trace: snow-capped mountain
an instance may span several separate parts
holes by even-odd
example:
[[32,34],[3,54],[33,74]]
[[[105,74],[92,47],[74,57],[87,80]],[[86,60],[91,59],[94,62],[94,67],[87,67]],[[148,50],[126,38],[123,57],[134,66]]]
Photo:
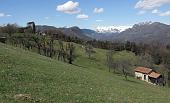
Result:
[[133,25],[133,27],[122,32],[120,34],[113,38],[113,40],[126,41],[140,42],[148,43],[152,43],[156,41],[157,42],[165,44],[169,44],[170,42],[170,25],[161,23],[159,22],[144,22],[140,23]]
[[95,28],[95,31],[99,33],[119,33],[126,30],[127,29],[133,27],[131,26],[99,26]]

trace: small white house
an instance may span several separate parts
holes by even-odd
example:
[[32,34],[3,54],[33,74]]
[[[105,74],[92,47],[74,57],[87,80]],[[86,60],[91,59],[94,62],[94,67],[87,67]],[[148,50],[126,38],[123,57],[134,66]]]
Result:
[[162,75],[149,68],[143,67],[137,67],[135,70],[135,77],[138,79],[145,81],[149,83],[156,84],[160,84],[158,83],[162,82]]

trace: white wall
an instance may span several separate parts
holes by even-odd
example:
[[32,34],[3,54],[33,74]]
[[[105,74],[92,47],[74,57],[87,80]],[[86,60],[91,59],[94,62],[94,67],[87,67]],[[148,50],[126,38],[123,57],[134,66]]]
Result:
[[[136,77],[141,77],[142,80],[148,82],[149,82],[149,79],[147,74],[144,74],[139,72],[135,72],[135,77],[138,78]],[[146,80],[144,80],[144,75],[146,75]]]

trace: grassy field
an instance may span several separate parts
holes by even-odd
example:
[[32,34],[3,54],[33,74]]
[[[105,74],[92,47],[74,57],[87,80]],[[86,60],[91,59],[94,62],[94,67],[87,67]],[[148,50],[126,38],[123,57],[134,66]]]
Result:
[[[79,54],[77,59],[74,63],[76,65],[71,65],[52,59],[27,51],[14,47],[6,45],[0,43],[0,103],[169,103],[170,99],[170,91],[168,88],[155,86],[149,84],[135,79],[131,77],[129,77],[127,82],[122,76],[116,75],[118,74],[109,73],[105,65],[105,50],[95,49],[96,53],[94,55],[95,59],[90,60],[84,55],[84,52],[80,45],[77,45],[77,54]],[[114,55],[115,58],[120,58],[124,57],[133,59],[135,61],[134,54],[123,51]]]

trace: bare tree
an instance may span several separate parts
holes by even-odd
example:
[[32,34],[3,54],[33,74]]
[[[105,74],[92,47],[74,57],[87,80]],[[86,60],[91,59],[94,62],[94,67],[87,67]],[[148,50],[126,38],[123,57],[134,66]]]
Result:
[[144,54],[139,56],[140,61],[139,59],[140,63],[138,64],[146,67],[152,68],[154,63],[153,60],[153,59],[150,54],[146,53]]
[[16,24],[8,24],[2,28],[2,32],[5,33],[9,34],[10,38],[12,35],[12,34],[16,33],[18,29],[18,25]]
[[47,55],[47,51],[48,39],[46,36],[42,36],[42,41],[41,39],[42,43],[42,48],[45,56],[49,56]]
[[170,71],[168,71],[168,78],[167,79],[168,87],[170,87]]
[[41,55],[42,42],[42,37],[39,35],[34,35],[32,38],[36,45],[35,45],[38,50],[38,53]]
[[66,59],[66,51],[64,49],[64,45],[62,41],[60,40],[57,42],[59,43],[58,56],[58,60],[63,60],[65,63]]
[[119,60],[118,64],[120,69],[122,72],[126,80],[127,80],[127,77],[129,73],[128,70],[129,72],[129,68],[131,64],[131,63],[132,62],[127,59],[121,59],[123,60]]
[[70,65],[71,63],[72,65],[72,63],[75,59],[75,45],[74,47],[73,43],[69,43],[66,45],[67,59]]
[[55,38],[51,37],[49,43],[50,55],[48,55],[52,58],[54,54],[55,50],[54,49],[54,39]]
[[85,52],[88,56],[89,60],[90,59],[93,52],[93,46],[89,44],[88,43],[85,47]]
[[170,86],[170,51],[166,53],[164,51],[165,55],[164,53],[165,57],[164,58],[163,56],[164,60],[163,64],[164,68],[161,68],[161,72],[164,76],[164,84],[166,84],[167,82],[169,88]]
[[113,54],[113,52],[114,51],[110,50],[106,53],[106,63],[109,69],[109,73],[113,67],[113,56],[112,58]]

